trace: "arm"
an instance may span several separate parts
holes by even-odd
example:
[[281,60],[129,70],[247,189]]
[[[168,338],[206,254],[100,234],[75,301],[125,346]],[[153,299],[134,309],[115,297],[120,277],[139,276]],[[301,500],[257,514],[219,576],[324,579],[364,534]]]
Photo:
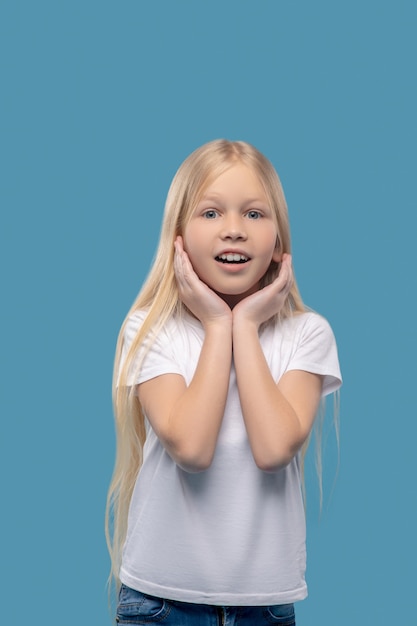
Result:
[[259,468],[268,471],[273,471],[288,464],[309,435],[320,401],[323,377],[300,370],[289,371],[284,374],[278,384],[273,379],[259,342],[257,329],[243,323],[234,328],[233,337],[234,355],[237,381],[244,420],[255,461]]
[[237,381],[243,416],[254,458],[259,468],[268,471],[273,471],[288,464],[307,438],[312,426],[320,401],[322,386],[322,376],[299,370],[290,371],[284,374],[278,384],[274,381],[260,345],[258,331],[260,324],[279,311],[286,299],[292,282],[292,275],[289,255],[285,256],[279,277],[271,285],[240,302],[235,308],[233,314],[233,350]]
[[205,337],[195,373],[188,387],[181,376],[174,374],[162,375],[138,385],[138,395],[143,408],[158,437],[175,462],[187,471],[200,471],[209,467],[213,457],[224,412],[229,383],[232,351],[232,318],[230,308],[196,276],[180,241],[176,247],[175,270],[180,296],[189,309],[200,319],[205,331]]

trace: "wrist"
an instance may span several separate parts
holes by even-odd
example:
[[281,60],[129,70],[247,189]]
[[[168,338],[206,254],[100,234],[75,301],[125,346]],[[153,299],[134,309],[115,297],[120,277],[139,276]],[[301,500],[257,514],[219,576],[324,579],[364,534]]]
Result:
[[232,316],[224,315],[226,316],[219,316],[209,319],[204,319],[200,320],[203,327],[206,333],[220,334],[225,335],[231,335],[232,327]]
[[249,318],[246,318],[242,315],[233,315],[233,334],[237,333],[245,335],[252,333],[257,335],[260,327],[261,323]]

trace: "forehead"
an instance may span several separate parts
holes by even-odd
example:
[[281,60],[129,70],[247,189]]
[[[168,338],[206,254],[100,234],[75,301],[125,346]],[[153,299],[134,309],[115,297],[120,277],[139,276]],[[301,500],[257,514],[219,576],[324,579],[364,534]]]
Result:
[[202,200],[206,199],[225,198],[229,197],[256,200],[264,202],[268,201],[262,182],[256,173],[249,167],[242,163],[236,163],[220,174],[206,186],[201,195]]

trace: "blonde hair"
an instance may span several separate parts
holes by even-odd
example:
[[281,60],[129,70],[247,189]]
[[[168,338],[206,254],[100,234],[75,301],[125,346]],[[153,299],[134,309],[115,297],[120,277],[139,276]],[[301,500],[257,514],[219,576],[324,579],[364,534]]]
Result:
[[[106,513],[106,535],[112,562],[112,574],[117,582],[121,560],[121,551],[126,536],[128,509],[137,475],[142,462],[142,454],[146,436],[144,416],[133,387],[128,385],[128,376],[133,366],[137,367],[137,354],[147,338],[146,351],[150,346],[153,338],[171,315],[182,313],[184,307],[179,298],[173,267],[174,243],[176,237],[183,234],[184,228],[206,188],[221,174],[236,163],[243,163],[256,174],[262,184],[272,210],[278,235],[277,245],[281,253],[291,253],[290,233],[287,206],[278,175],[269,160],[250,144],[240,141],[230,141],[221,139],[210,142],[195,150],[180,166],[168,191],[159,244],[153,266],[141,290],[122,325],[117,344],[113,380],[113,397],[117,443],[115,467],[108,495]],[[139,310],[147,312],[145,318],[121,364],[125,328],[130,315]],[[282,319],[305,309],[295,280],[280,315]],[[261,288],[272,282],[278,276],[280,264],[272,262],[261,283]]]

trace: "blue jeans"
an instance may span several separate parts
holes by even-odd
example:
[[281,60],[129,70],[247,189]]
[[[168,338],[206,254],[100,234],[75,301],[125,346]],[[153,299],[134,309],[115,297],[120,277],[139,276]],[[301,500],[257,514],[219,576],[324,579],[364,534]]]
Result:
[[157,624],[164,626],[264,626],[274,624],[284,626],[295,626],[294,604],[286,604],[270,606],[217,606],[188,603],[157,598],[132,589],[122,584],[120,591],[116,619],[116,623],[120,625]]

